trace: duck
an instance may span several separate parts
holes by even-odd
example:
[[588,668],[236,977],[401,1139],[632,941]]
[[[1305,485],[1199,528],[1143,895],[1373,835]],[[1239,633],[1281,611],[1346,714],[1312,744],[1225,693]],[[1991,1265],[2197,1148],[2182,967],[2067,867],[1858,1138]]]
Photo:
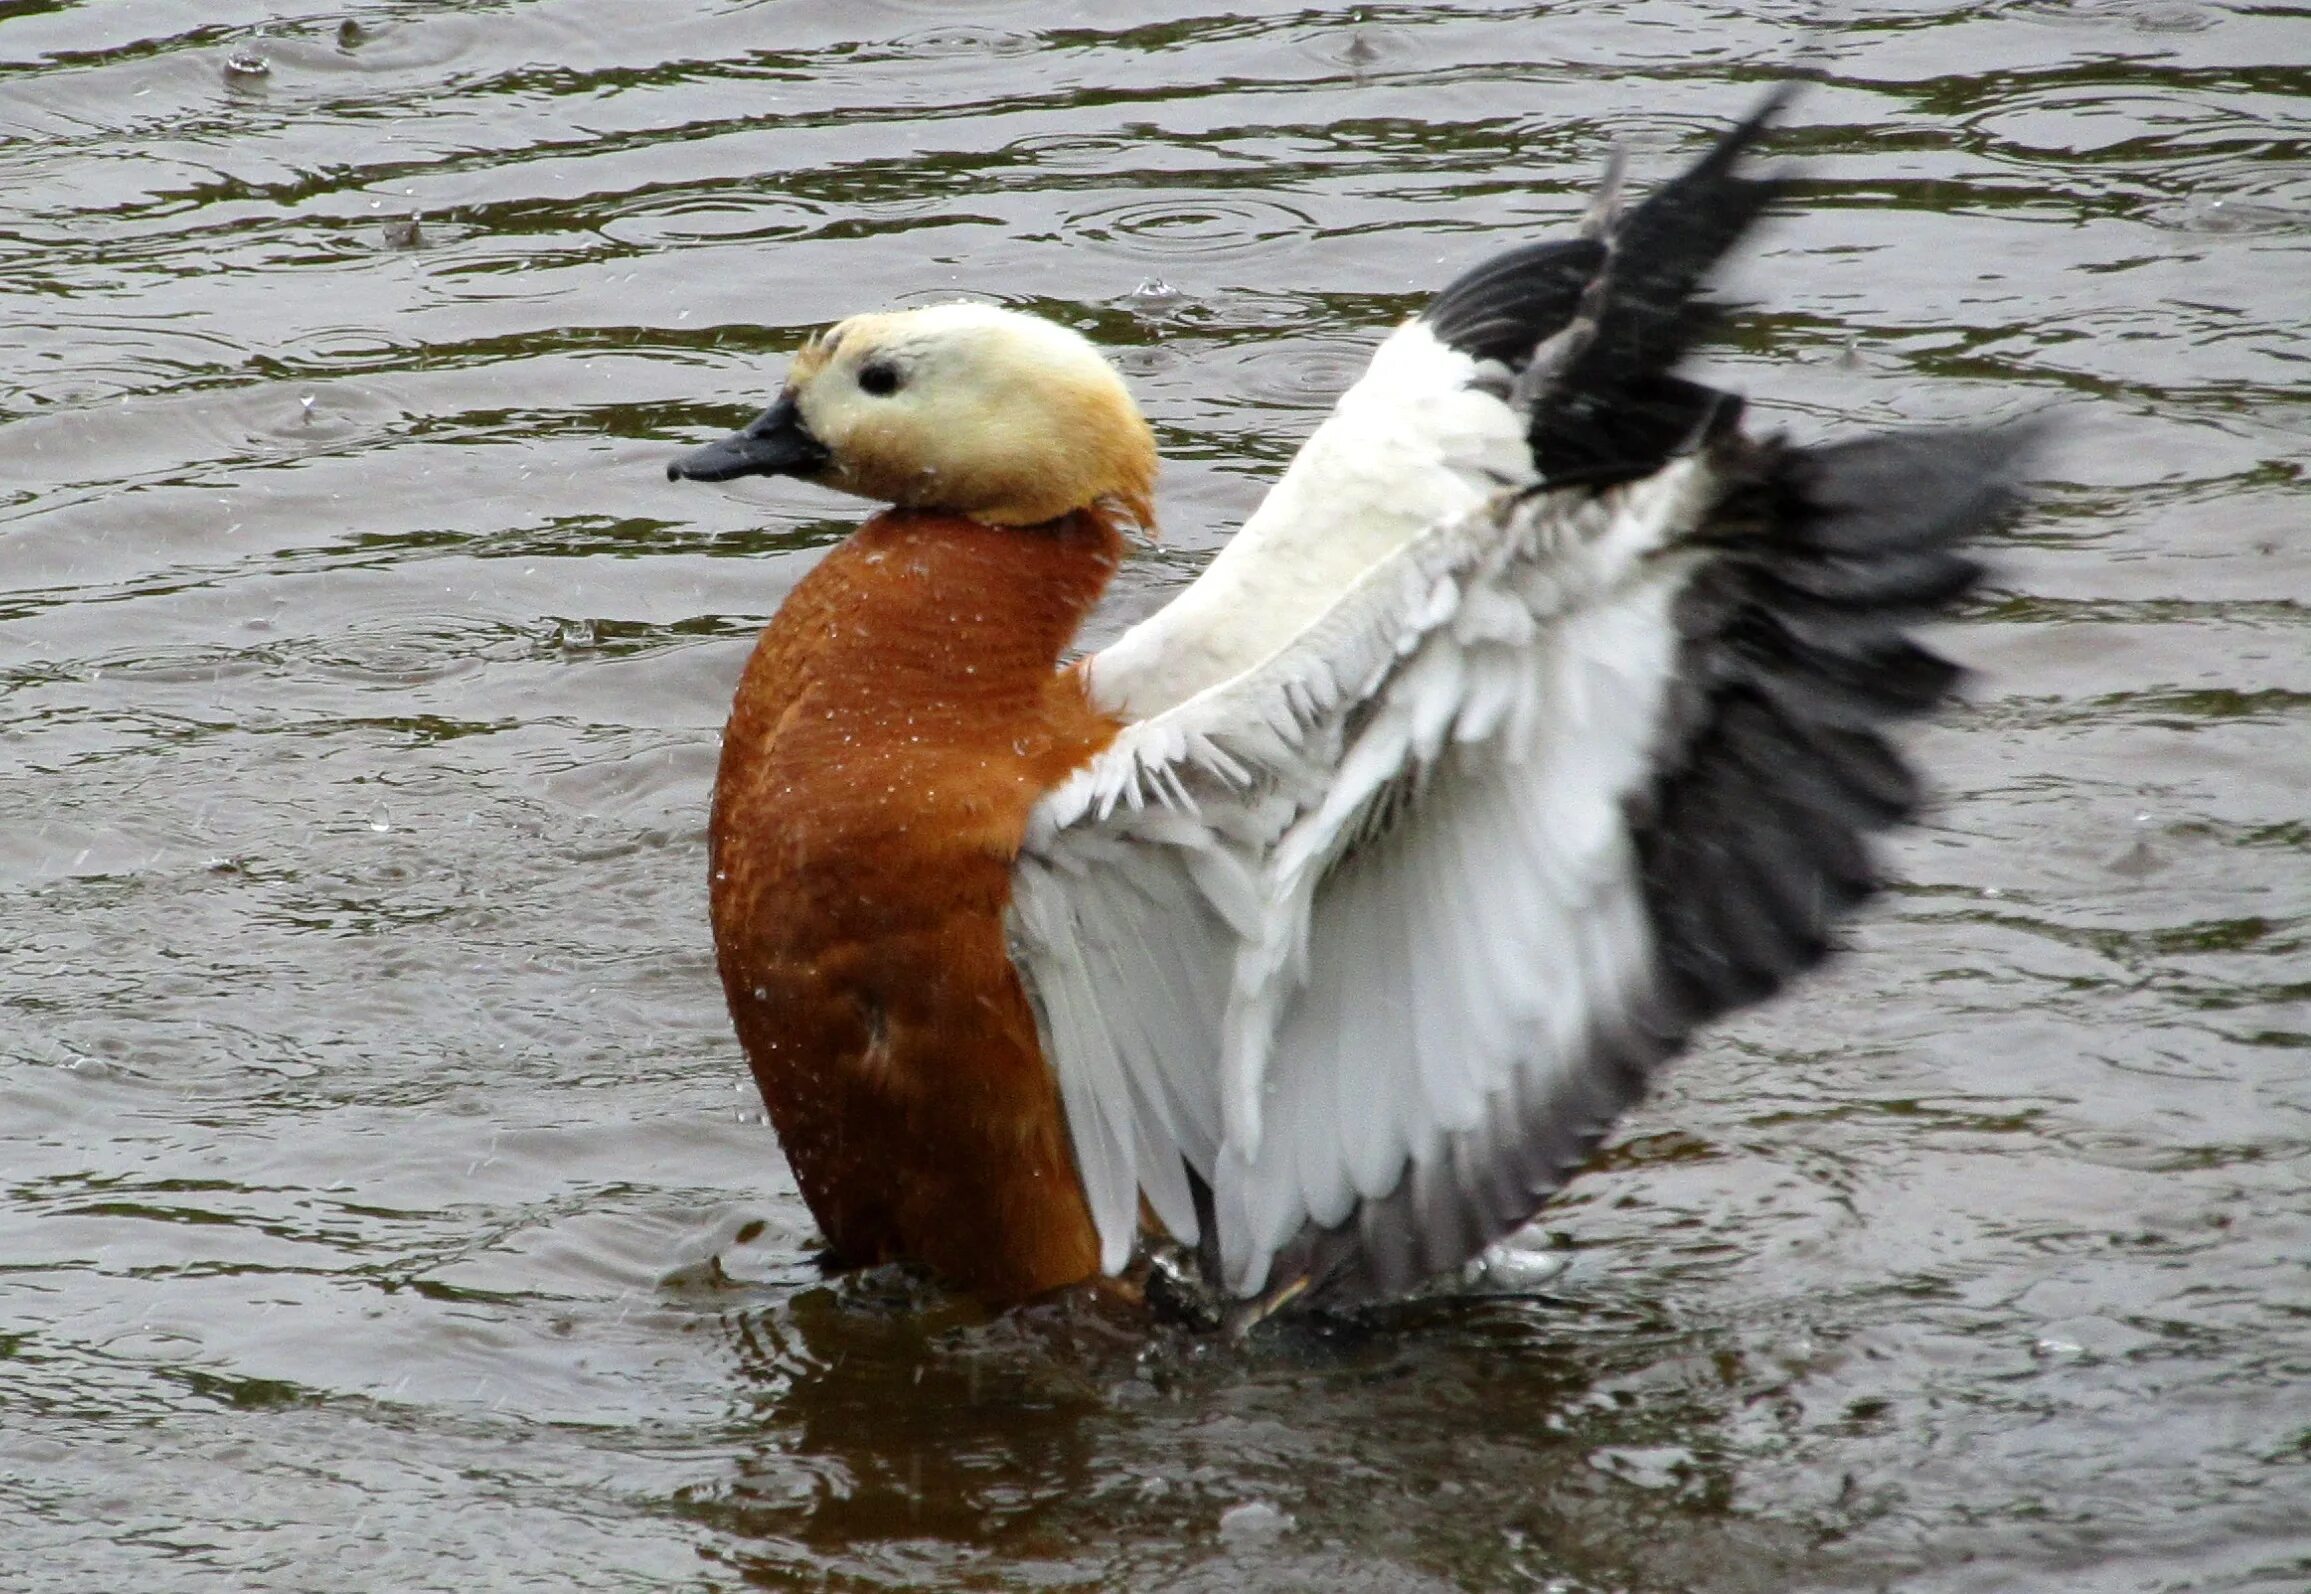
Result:
[[1943,426],[1803,445],[1745,428],[1742,399],[1679,372],[1712,320],[1706,278],[1787,186],[1748,160],[1787,96],[1778,92],[1642,201],[1626,202],[1617,158],[1577,229],[1479,261],[1388,337],[1243,526],[1170,603],[1099,651],[1070,659],[1078,631],[1155,513],[1156,440],[1112,363],[1074,330],[979,302],[852,315],[802,345],[772,403],[741,430],[672,461],[672,479],[792,476],[884,505],[795,584],[744,666],[723,741],[709,824],[710,924],[735,1033],[833,1269],[905,1262],[998,1309],[1172,1258],[1243,1326],[1284,1309],[1349,1309],[1467,1267],[1535,1216],[1702,1025],[1768,997],[1831,954],[1834,931],[1880,884],[1871,840],[1917,812],[1922,788],[1891,732],[1945,700],[1960,672],[1909,633],[1976,587],[1979,538],[2016,508],[2030,425]]

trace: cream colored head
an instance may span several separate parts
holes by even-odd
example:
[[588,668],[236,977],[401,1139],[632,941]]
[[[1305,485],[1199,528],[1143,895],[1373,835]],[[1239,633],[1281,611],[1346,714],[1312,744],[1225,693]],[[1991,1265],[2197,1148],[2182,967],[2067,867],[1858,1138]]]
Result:
[[903,507],[952,512],[995,524],[1035,524],[1100,503],[1149,528],[1156,457],[1153,435],[1114,368],[1079,334],[1030,315],[979,303],[955,303],[907,311],[853,316],[808,343],[794,360],[786,391],[804,428],[829,456],[811,480]]

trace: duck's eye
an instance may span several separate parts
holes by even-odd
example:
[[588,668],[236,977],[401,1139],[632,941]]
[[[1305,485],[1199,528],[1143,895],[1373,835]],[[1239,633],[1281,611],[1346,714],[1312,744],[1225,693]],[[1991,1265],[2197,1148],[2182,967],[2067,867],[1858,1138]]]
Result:
[[886,360],[876,360],[862,365],[856,378],[860,389],[872,396],[891,396],[903,385],[903,378],[897,364]]

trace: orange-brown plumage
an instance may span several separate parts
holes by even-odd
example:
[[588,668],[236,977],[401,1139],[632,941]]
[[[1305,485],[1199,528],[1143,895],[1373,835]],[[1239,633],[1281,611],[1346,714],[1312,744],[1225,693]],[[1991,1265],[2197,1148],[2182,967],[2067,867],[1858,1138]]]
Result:
[[840,1263],[914,1259],[991,1301],[1011,1301],[1098,1274],[1100,1256],[1053,1077],[1004,937],[1011,872],[1032,804],[1116,734],[1058,660],[1119,561],[1124,540],[1104,513],[1087,508],[1040,526],[996,526],[957,514],[897,510],[878,515],[804,577],[764,634],[743,676],[725,738],[710,833],[712,914],[719,964],[737,1031],[802,1191]]

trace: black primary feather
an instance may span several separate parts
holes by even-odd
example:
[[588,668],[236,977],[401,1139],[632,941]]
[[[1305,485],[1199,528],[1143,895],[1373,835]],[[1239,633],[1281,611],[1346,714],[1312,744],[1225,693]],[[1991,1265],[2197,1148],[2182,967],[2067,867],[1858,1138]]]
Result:
[[1700,537],[1716,551],[1676,604],[1680,640],[1670,703],[1653,752],[1654,779],[1631,813],[1645,897],[1682,1030],[1769,994],[1824,955],[1829,922],[1875,890],[1867,837],[1913,815],[1919,783],[1883,733],[1891,723],[1926,712],[1943,699],[1960,672],[1906,636],[1903,626],[1964,595],[1980,568],[1954,550],[2016,505],[2015,472],[2041,430],[2027,425],[1896,433],[1808,450],[1735,439],[1717,452],[1729,483]]
[[1490,258],[1447,285],[1422,312],[1421,319],[1439,341],[1472,357],[1496,361],[1513,369],[1521,368],[1540,342],[1566,325],[1577,312],[1582,296],[1605,262],[1606,247],[1596,240],[1583,238],[1535,243]]
[[1648,474],[1671,456],[1730,430],[1740,417],[1740,399],[1669,374],[1715,319],[1714,308],[1695,297],[1704,278],[1782,190],[1779,181],[1741,176],[1736,168],[1789,98],[1787,88],[1777,90],[1684,172],[1618,218],[1608,191],[1598,235],[1526,245],[1483,262],[1441,290],[1421,316],[1431,333],[1450,347],[1521,373],[1543,343],[1562,338],[1558,364],[1535,395],[1528,431],[1537,470],[1552,485],[1632,479]]
[[1696,297],[1704,280],[1785,187],[1780,180],[1741,176],[1738,166],[1791,96],[1787,88],[1776,91],[1687,170],[1649,196],[1608,233],[1609,252],[1590,327],[1576,330],[1574,347],[1535,400],[1528,431],[1537,468],[1550,485],[1634,479],[1649,474],[1670,458],[1730,430],[1740,415],[1740,401],[1669,373],[1718,317],[1715,308]]

